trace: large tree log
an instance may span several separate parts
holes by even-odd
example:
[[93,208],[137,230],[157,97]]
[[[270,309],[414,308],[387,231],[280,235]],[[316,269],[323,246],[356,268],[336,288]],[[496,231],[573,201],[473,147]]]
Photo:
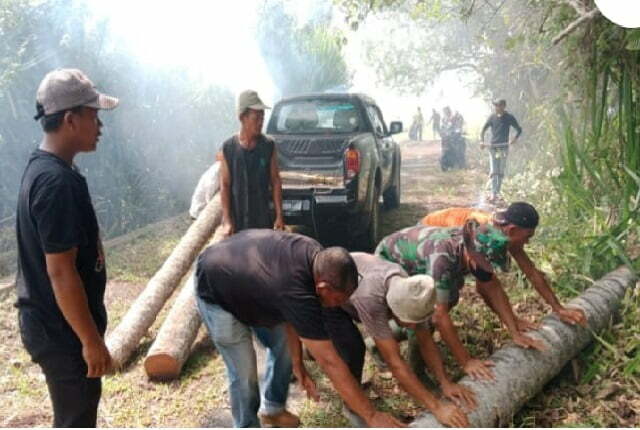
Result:
[[14,276],[8,277],[5,279],[0,279],[0,300],[4,299],[7,296],[15,289],[16,283],[15,274]]
[[197,310],[195,299],[195,273],[192,273],[173,305],[144,361],[144,367],[149,379],[165,380],[174,379],[178,377],[184,363],[188,357],[192,345],[195,340],[202,321]]
[[[570,303],[585,310],[588,321],[588,328],[573,327],[563,323],[554,315],[547,316],[543,321],[542,328],[532,333],[534,337],[543,339],[550,348],[544,352],[532,351],[513,346],[505,346],[492,355],[491,360],[495,361],[496,382],[474,381],[465,376],[460,382],[474,391],[478,402],[478,408],[469,414],[470,427],[492,427],[508,425],[514,415],[526,401],[538,393],[550,379],[560,372],[567,362],[592,341],[593,333],[605,329],[618,309],[627,289],[634,279],[632,272],[626,267],[621,267],[603,278]],[[410,426],[414,427],[443,427],[432,414],[427,413],[418,417]]]
[[219,193],[209,202],[204,210],[193,223],[157,273],[151,278],[146,287],[137,298],[120,323],[110,334],[107,339],[107,346],[112,356],[115,368],[121,368],[126,361],[137,347],[141,339],[155,320],[157,315],[182,279],[189,270],[194,260],[220,223],[222,215]]
[[[163,380],[175,379],[179,376],[182,368],[189,355],[192,345],[196,338],[202,322],[195,301],[195,273],[193,273],[183,288],[166,318],[157,336],[144,361],[145,370],[149,378]],[[219,228],[211,243],[215,243],[223,239]]]

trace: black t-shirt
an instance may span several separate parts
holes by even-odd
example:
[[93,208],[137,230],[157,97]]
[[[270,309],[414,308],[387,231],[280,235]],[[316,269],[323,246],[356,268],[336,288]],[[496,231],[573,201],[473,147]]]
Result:
[[522,129],[513,115],[505,111],[500,117],[494,113],[489,117],[482,130],[482,137],[488,128],[490,128],[492,133],[491,144],[500,144],[509,142],[509,135],[510,127],[513,127],[517,131],[516,137],[520,136],[522,132]]
[[199,257],[196,271],[198,296],[208,302],[216,304],[232,314],[240,321],[250,326],[271,327],[279,323],[288,322],[293,325],[300,337],[311,339],[328,339],[323,320],[323,309],[315,291],[313,276],[313,262],[317,253],[322,250],[322,246],[313,239],[301,235],[265,229],[249,229],[238,233],[223,241],[209,247]]
[[32,153],[23,175],[18,200],[16,229],[18,246],[17,306],[19,310],[20,328],[25,346],[35,360],[41,354],[53,351],[72,352],[81,350],[80,340],[65,319],[56,302],[46,266],[45,253],[61,253],[77,247],[76,267],[84,286],[90,311],[100,333],[105,334],[107,318],[104,302],[104,294],[106,282],[106,269],[98,264],[98,252],[99,228],[88,190],[85,178],[63,160],[48,152],[37,149]]

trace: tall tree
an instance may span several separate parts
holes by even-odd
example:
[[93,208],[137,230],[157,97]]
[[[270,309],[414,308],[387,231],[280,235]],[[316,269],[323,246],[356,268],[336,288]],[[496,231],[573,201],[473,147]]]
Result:
[[260,18],[257,33],[261,51],[275,83],[281,96],[288,96],[305,92],[318,92],[334,89],[345,89],[350,85],[351,77],[344,58],[343,49],[345,40],[341,32],[331,27],[331,9],[329,4],[323,3],[316,9],[315,13],[307,23],[299,23],[295,17],[287,11],[287,3],[282,0],[271,0],[266,3]]
[[96,21],[88,7],[88,3],[69,0],[0,0],[0,106],[0,207],[0,221],[14,214],[20,177],[30,152],[37,146],[42,133],[38,124],[33,121],[35,110],[35,92],[40,81],[48,71],[58,67],[75,67],[84,70],[102,91],[119,96],[122,102],[119,108],[102,116],[105,125],[98,149],[99,154],[79,156],[78,164],[87,177],[103,232],[111,237],[186,209],[192,191],[200,175],[214,160],[217,146],[236,127],[233,112],[233,96],[229,90],[215,86],[204,86],[192,80],[185,68],[155,68],[141,64],[127,49],[126,45],[115,43],[111,35],[109,22],[105,20]]

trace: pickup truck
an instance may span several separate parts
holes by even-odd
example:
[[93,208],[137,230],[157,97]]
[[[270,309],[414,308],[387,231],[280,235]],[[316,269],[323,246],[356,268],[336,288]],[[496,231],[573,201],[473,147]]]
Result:
[[346,238],[352,248],[370,250],[376,246],[378,238],[380,202],[381,195],[385,209],[391,209],[399,206],[401,194],[401,152],[392,135],[402,132],[402,122],[393,122],[387,127],[380,109],[373,99],[363,94],[335,93],[331,94],[310,94],[283,99],[275,105],[267,127],[267,134],[275,140],[283,185],[283,210],[286,223],[309,226],[321,241],[331,234]]

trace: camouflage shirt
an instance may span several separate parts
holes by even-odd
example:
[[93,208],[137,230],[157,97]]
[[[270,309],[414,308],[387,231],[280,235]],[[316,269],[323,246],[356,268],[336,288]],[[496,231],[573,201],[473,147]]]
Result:
[[[463,262],[463,243],[462,228],[458,227],[445,228],[441,227],[430,227],[418,225],[401,230],[386,237],[382,240],[376,249],[375,254],[387,260],[401,265],[410,276],[418,274],[427,274],[434,279],[437,292],[437,302],[453,305],[458,301],[459,291],[464,285],[464,278],[469,273]],[[498,255],[492,255],[491,260],[493,265],[503,270],[507,268],[508,259],[505,246]],[[501,236],[506,239],[498,230],[492,228],[492,234]]]

